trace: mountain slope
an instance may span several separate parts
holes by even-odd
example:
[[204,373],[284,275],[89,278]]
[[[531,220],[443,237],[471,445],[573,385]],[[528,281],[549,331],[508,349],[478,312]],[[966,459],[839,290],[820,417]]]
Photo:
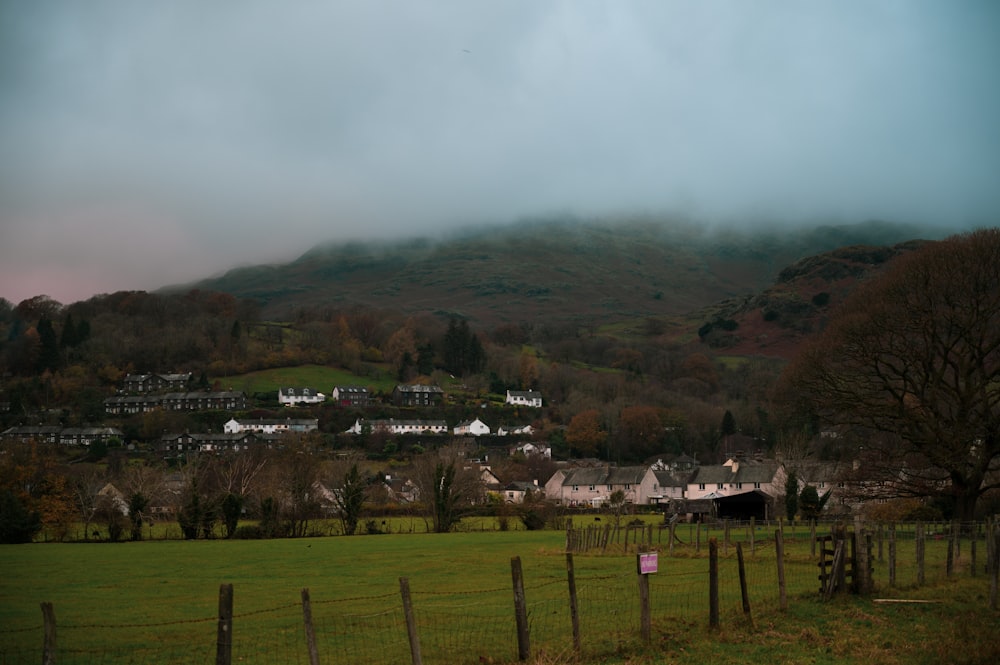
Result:
[[291,264],[243,268],[184,287],[220,291],[261,302],[266,317],[283,318],[304,307],[361,305],[407,312],[427,311],[468,317],[483,326],[526,321],[545,324],[586,326],[649,316],[669,316],[692,312],[719,301],[749,297],[774,283],[781,270],[796,260],[847,245],[885,245],[920,237],[940,237],[946,234],[937,230],[878,222],[795,230],[707,232],[690,225],[669,225],[648,220],[616,223],[553,220],[528,222],[456,235],[443,240],[411,239],[389,244],[332,244],[317,246]]

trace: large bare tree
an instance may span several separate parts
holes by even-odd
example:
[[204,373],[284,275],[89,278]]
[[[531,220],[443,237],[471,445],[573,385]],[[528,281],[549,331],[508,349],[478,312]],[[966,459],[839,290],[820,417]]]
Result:
[[825,422],[852,428],[863,435],[862,468],[898,496],[940,496],[952,499],[956,518],[973,519],[978,498],[1000,485],[1000,228],[955,236],[940,242],[926,243],[893,262],[884,273],[859,287],[831,320],[825,331],[803,350],[786,372],[787,387],[804,408]]

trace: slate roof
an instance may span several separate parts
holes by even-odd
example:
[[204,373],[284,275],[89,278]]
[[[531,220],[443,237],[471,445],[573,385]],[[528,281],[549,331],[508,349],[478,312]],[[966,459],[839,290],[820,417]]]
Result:
[[648,467],[642,466],[632,466],[628,467],[617,467],[577,468],[568,470],[562,482],[562,486],[585,485],[611,485],[640,484],[648,471]]
[[779,466],[777,462],[770,462],[754,463],[740,462],[734,474],[732,467],[724,465],[700,466],[691,478],[690,483],[707,484],[760,483],[768,483],[772,482]]

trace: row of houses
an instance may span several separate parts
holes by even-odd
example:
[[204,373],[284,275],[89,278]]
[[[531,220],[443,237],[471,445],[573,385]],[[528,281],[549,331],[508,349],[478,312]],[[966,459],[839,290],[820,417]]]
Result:
[[182,391],[191,387],[193,379],[192,373],[173,373],[171,374],[127,374],[123,380],[121,392],[128,394],[148,394],[160,392]]
[[235,411],[246,410],[249,406],[249,401],[245,393],[233,391],[196,391],[146,395],[122,395],[104,399],[105,412],[110,415],[131,415],[147,413],[157,409],[172,411],[219,410]]
[[[445,400],[445,393],[439,386],[418,384],[399,384],[394,387],[389,400],[395,405],[402,407],[428,407],[439,406]],[[347,385],[334,387],[329,398],[339,406],[360,408],[372,406],[372,398],[368,389],[362,386]],[[298,406],[325,403],[326,395],[309,388],[288,387],[279,389],[279,403],[288,406]],[[541,408],[543,404],[541,393],[536,391],[517,391],[507,390],[504,404],[534,408]]]
[[49,426],[18,426],[9,428],[0,433],[0,440],[9,441],[25,442],[34,441],[55,444],[81,446],[88,446],[99,442],[107,444],[113,439],[123,440],[124,435],[121,430],[113,427],[71,427]]
[[[772,460],[742,460],[733,458],[721,465],[698,465],[690,459],[666,465],[661,462],[648,466],[613,467],[609,466],[570,468],[557,471],[543,487],[548,500],[562,506],[600,507],[611,503],[613,493],[620,491],[625,503],[636,505],[663,505],[667,512],[697,516],[771,519],[783,512],[783,506],[776,506],[777,499],[784,495],[788,474],[794,470],[800,489],[811,484],[821,496],[829,491],[832,500],[827,505],[847,505],[856,499],[857,490],[863,483],[847,481],[844,467],[835,463],[799,462],[791,465]],[[868,492],[870,497],[879,500],[878,492]]]
[[[357,419],[352,427],[348,428],[345,433],[359,435],[367,431],[371,433],[383,433],[395,435],[442,435],[448,433],[448,426],[445,420],[411,420],[393,419],[367,420]],[[487,436],[493,434],[492,429],[479,418],[473,420],[460,422],[452,430],[452,434],[456,436]],[[533,427],[529,424],[524,426],[501,427],[496,430],[496,436],[530,436],[534,431]]]

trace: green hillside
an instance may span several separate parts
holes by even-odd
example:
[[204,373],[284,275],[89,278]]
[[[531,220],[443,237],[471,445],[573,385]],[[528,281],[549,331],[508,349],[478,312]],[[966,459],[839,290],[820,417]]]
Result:
[[404,313],[423,312],[460,315],[484,326],[527,321],[537,324],[588,326],[649,317],[682,315],[727,299],[751,296],[773,284],[782,270],[799,259],[849,245],[886,245],[918,238],[944,237],[943,230],[877,222],[841,226],[708,231],[692,225],[656,219],[627,221],[538,220],[458,234],[442,239],[404,239],[394,243],[321,244],[289,264],[242,268],[186,287],[220,291],[261,302],[265,317],[287,320],[299,308],[359,305]]

